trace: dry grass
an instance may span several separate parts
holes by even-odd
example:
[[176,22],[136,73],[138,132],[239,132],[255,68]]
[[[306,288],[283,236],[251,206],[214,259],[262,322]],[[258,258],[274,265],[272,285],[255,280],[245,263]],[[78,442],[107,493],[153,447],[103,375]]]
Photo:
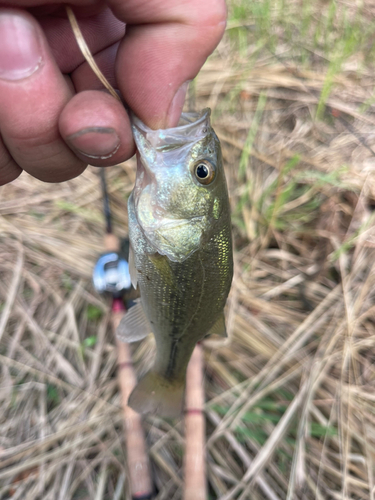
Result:
[[[364,499],[375,499],[375,236],[373,211],[375,204],[375,154],[372,47],[371,15],[375,10],[375,3],[352,4],[324,2],[308,8],[309,2],[262,2],[233,2],[227,36],[196,80],[196,107],[212,106],[215,128],[221,140],[231,196],[235,243],[235,276],[227,311],[230,342],[221,346],[206,342],[205,351],[208,479],[211,499]],[[0,499],[60,500],[77,499],[129,499],[121,406],[115,374],[116,352],[109,326],[108,307],[94,292],[90,281],[93,264],[102,249],[103,221],[99,179],[96,169],[90,168],[78,179],[51,187],[25,175],[0,191],[0,389]],[[155,482],[159,499],[181,499],[184,438],[182,424],[149,417],[145,423]],[[117,234],[126,236],[126,202],[136,175],[132,161],[107,170]],[[150,364],[153,346],[150,339],[136,347],[134,355],[140,371]],[[349,18],[352,30],[345,28]]]

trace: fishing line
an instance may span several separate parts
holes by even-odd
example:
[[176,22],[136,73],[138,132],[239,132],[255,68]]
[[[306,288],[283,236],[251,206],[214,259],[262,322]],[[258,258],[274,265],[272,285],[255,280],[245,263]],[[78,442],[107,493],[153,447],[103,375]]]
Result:
[[121,102],[121,100],[119,96],[115,90],[111,85],[98,67],[84,38],[74,13],[70,6],[65,6],[68,18],[70,23],[77,42],[80,49],[85,59],[91,68],[97,76],[101,82],[110,93],[114,97]]

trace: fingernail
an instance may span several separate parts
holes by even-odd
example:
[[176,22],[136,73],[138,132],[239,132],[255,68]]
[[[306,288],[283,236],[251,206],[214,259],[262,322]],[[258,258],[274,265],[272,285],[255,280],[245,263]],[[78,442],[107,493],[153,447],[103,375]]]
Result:
[[174,127],[177,125],[181,115],[185,100],[186,96],[187,89],[190,82],[188,81],[183,83],[176,93],[170,105],[167,115],[167,127]]
[[0,16],[0,78],[5,80],[14,81],[22,79],[27,77],[34,73],[40,66],[42,62],[42,53],[37,31],[33,24],[23,17],[19,15],[7,13],[2,13]]
[[108,127],[89,127],[81,130],[67,137],[66,140],[73,150],[84,155],[89,158],[100,159],[107,159],[113,156],[118,151],[120,144],[120,139],[115,130]]

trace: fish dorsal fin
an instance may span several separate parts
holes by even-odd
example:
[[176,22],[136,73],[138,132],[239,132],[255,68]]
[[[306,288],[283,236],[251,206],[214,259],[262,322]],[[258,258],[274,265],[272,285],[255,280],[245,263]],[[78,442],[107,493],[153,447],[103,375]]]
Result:
[[134,304],[122,318],[116,331],[117,336],[120,341],[129,343],[141,340],[147,336],[152,330],[149,322],[144,312],[140,299],[136,299]]
[[135,289],[137,288],[137,271],[135,265],[135,261],[133,248],[132,247],[130,243],[129,248],[129,256],[128,260],[129,268],[129,272],[132,284]]
[[224,312],[222,312],[219,317],[218,319],[206,335],[205,338],[211,336],[211,335],[215,335],[226,338],[228,336],[227,333],[226,329],[225,322]]

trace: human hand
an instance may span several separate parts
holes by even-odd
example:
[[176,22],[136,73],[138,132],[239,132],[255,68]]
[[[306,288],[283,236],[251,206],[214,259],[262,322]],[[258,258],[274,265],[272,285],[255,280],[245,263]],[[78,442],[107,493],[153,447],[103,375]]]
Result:
[[[113,165],[129,158],[135,153],[129,118],[122,104],[106,92],[81,55],[61,1],[53,0],[0,0],[0,185],[11,182],[24,170],[43,181],[60,182],[76,177],[90,164],[98,166]],[[188,81],[194,78],[220,40],[225,28],[226,10],[224,0],[97,0],[71,0],[70,3],[77,17],[84,36],[99,67],[113,86],[120,91],[126,103],[139,118],[152,128],[165,128],[177,125],[183,107]]]

